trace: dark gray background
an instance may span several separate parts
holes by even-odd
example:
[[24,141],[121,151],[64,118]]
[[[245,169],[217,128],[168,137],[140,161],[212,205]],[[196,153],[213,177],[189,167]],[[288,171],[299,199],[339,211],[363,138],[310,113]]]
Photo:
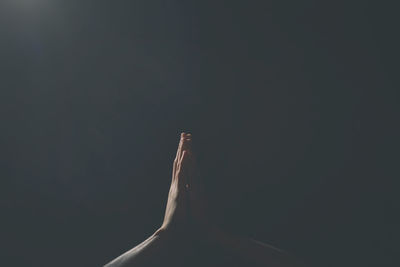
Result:
[[398,137],[397,89],[398,81],[398,9],[393,5],[374,5],[364,1],[223,1],[80,1],[21,0],[2,1],[0,9],[0,116],[1,121],[0,146],[2,266],[100,266],[143,240],[161,225],[178,138],[181,131],[190,131],[194,136],[208,194],[213,204],[216,221],[224,227],[280,247],[317,266],[392,266],[397,249],[394,245],[395,184],[393,178],[397,178],[398,151],[396,145]]

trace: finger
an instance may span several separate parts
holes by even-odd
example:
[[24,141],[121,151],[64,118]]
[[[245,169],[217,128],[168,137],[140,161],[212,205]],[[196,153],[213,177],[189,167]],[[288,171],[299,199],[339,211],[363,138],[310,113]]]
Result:
[[177,159],[175,158],[173,162],[172,178],[172,181],[176,180],[175,179],[175,175],[177,167]]
[[179,169],[177,165],[181,160],[183,151],[186,150],[191,149],[191,134],[189,133],[182,132],[180,136],[180,139],[178,147],[176,156],[174,162],[173,166],[173,170],[172,179],[174,180],[176,177],[175,173]]
[[181,151],[183,150],[181,150],[183,142],[184,139],[186,134],[183,131],[180,136],[180,137],[179,141],[176,155],[176,159],[179,160],[181,157]]
[[186,150],[190,149],[191,145],[191,135],[183,132],[182,134],[181,132],[181,137],[177,153],[177,157],[179,161],[180,160],[182,156],[183,151]]
[[193,169],[192,162],[191,152],[192,146],[192,140],[191,135],[192,134],[188,133],[183,136],[183,137],[181,150],[185,152],[185,154],[186,158],[184,163],[185,165],[185,181],[184,185],[185,187],[188,186],[188,190],[191,185],[192,167]]
[[191,151],[192,142],[191,138],[184,138],[182,141],[182,145],[181,150],[183,154],[183,151],[187,151],[187,152]]
[[181,154],[182,138],[184,135],[184,133],[181,133],[180,137],[176,154],[176,156],[173,163],[173,168],[172,179],[174,180],[176,175],[175,174],[178,169],[178,166],[177,166],[180,160]]

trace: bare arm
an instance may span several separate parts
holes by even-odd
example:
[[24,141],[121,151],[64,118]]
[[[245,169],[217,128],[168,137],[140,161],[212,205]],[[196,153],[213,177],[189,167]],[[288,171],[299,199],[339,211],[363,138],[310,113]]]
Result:
[[147,239],[140,244],[118,257],[109,263],[104,266],[107,267],[111,267],[134,266],[144,266],[154,264],[153,259],[153,255],[158,255],[163,248],[168,243],[168,239],[164,236],[158,232],[156,232]]
[[178,255],[182,253],[183,241],[181,233],[185,226],[187,219],[187,209],[188,201],[185,186],[187,182],[187,167],[188,155],[186,150],[190,144],[191,139],[182,133],[175,159],[173,165],[172,179],[166,208],[164,220],[161,227],[152,235],[140,244],[118,257],[104,266],[109,267],[147,266],[157,265],[161,262],[166,261],[173,264],[177,259],[181,259]]

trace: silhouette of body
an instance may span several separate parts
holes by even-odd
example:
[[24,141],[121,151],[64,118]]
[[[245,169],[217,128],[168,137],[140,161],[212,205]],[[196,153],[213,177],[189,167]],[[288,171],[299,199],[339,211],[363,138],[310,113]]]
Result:
[[159,229],[151,236],[140,244],[105,265],[107,267],[114,267],[175,266],[250,266],[260,266],[281,267],[300,266],[300,264],[285,252],[257,241],[227,233],[214,225],[208,216],[207,205],[203,196],[200,178],[196,164],[196,160],[192,150],[192,138],[191,134],[182,133],[173,166],[172,179],[163,223]]

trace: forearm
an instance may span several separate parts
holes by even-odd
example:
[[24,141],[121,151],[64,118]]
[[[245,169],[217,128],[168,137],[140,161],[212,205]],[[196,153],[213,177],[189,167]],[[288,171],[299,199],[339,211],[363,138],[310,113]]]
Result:
[[135,247],[128,251],[123,254],[109,263],[104,266],[107,267],[118,267],[141,266],[150,266],[156,263],[155,260],[160,260],[163,256],[168,254],[168,250],[172,249],[171,242],[171,237],[163,231],[159,230],[152,235],[144,241]]

